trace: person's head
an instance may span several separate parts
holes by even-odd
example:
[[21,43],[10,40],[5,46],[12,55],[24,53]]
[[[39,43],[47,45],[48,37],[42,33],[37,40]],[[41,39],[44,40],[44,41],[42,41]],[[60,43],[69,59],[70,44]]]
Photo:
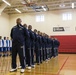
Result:
[[43,33],[43,36],[45,36],[45,33]]
[[37,31],[38,30],[34,29],[34,32],[37,33]]
[[38,31],[38,35],[40,35],[40,31]]
[[2,39],[2,36],[0,36],[0,39]]
[[55,37],[52,37],[53,40],[55,40]]
[[21,24],[22,20],[19,18],[17,18],[16,22],[17,24]]
[[4,37],[4,40],[6,40],[6,37]]
[[32,28],[31,24],[30,26],[29,24],[28,29],[31,30]]
[[42,32],[40,32],[41,37],[42,36]]
[[26,28],[27,28],[27,24],[22,25]]
[[9,37],[7,37],[7,40],[9,40]]
[[43,36],[44,34],[45,33],[40,34]]
[[43,32],[41,35],[43,36]]

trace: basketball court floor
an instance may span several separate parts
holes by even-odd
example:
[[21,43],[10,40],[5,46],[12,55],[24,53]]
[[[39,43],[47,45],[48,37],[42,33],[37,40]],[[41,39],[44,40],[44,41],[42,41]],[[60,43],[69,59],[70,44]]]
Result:
[[[16,72],[11,73],[9,72],[11,63],[11,57],[7,57],[3,58],[4,57],[0,58],[0,75],[76,75],[76,55],[74,54],[59,54],[59,56],[51,59],[47,62],[43,62],[42,64],[38,65],[36,65],[36,67],[30,70],[27,70],[26,68],[25,73],[20,73],[20,69],[16,70],[18,71]],[[17,63],[19,66],[19,62]],[[18,61],[20,60],[16,60]]]

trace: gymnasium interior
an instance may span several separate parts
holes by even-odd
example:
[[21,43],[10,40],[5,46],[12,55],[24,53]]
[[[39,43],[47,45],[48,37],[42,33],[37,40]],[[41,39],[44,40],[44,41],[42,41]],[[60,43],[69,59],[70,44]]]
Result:
[[[50,36],[50,38],[53,37],[57,38],[59,40],[60,44],[59,48],[58,49],[58,56],[54,58],[51,58],[49,61],[45,62],[45,61],[41,64],[40,65],[36,65],[35,68],[34,68],[30,70],[25,69],[25,71],[24,73],[20,73],[20,69],[17,70],[17,72],[10,72],[11,66],[11,56],[5,57],[0,57],[0,75],[76,75],[76,0],[0,0],[0,36],[5,37],[9,37],[10,39],[10,34],[12,27],[16,25],[16,20],[17,18],[21,18],[22,22],[22,24],[32,25],[32,30],[36,29],[42,32],[44,32]],[[17,64],[19,67],[19,58],[17,55]]]

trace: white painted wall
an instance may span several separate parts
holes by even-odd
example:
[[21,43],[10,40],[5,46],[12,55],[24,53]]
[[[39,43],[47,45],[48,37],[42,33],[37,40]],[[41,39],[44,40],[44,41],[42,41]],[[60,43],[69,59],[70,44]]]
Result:
[[0,16],[0,36],[4,37],[4,36],[8,37],[10,32],[9,31],[9,15],[8,15],[4,13],[3,12]]
[[[14,14],[10,15],[10,16],[4,13],[3,12],[0,16],[0,35],[4,37],[5,36],[9,36],[10,35],[10,31],[13,26],[16,25],[16,20],[17,18],[21,18],[23,22],[21,23],[24,24],[25,23],[29,25],[30,23],[33,27],[34,30],[35,28],[50,35],[76,35],[75,26],[76,28],[76,10],[59,10],[57,11],[52,11],[40,13],[32,13],[18,14]],[[53,27],[56,27],[54,26],[59,26],[70,27],[70,31],[60,32],[53,32]],[[68,12],[72,13],[73,17],[74,18],[70,21],[63,21],[62,18],[62,14],[66,12]],[[45,21],[43,22],[36,22],[36,15],[44,15],[45,17]]]
[[[73,10],[63,10],[53,11],[45,12],[41,13],[43,12],[37,13],[30,13],[20,14],[16,14],[10,15],[10,28],[12,28],[12,26],[16,25],[15,21],[17,18],[21,18],[23,22],[21,23],[24,24],[25,23],[29,25],[30,23],[33,27],[33,30],[35,28],[43,32],[45,32],[50,35],[76,35],[75,26],[76,28],[76,10],[72,9]],[[70,31],[60,32],[53,32],[53,27],[55,27],[56,26],[60,26],[64,27],[62,26],[66,27],[70,27]],[[70,21],[63,21],[62,18],[62,14],[66,12],[68,12],[72,13],[73,17],[74,18]],[[43,22],[36,22],[36,15],[44,15],[45,17],[45,21]]]

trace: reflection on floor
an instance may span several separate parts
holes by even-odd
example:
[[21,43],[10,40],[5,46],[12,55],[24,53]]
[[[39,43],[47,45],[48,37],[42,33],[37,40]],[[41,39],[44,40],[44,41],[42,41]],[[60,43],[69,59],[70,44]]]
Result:
[[[76,60],[75,60],[76,58],[76,54],[59,54],[59,56],[51,59],[47,62],[43,62],[42,64],[38,65],[36,65],[36,67],[34,69],[28,70],[26,68],[25,73],[21,74],[20,72],[20,69],[17,70],[17,72],[10,73],[9,71],[11,63],[11,58],[10,57],[0,58],[0,75],[76,75]],[[17,61],[19,61],[18,58]],[[18,65],[20,64],[18,63],[17,63]]]

